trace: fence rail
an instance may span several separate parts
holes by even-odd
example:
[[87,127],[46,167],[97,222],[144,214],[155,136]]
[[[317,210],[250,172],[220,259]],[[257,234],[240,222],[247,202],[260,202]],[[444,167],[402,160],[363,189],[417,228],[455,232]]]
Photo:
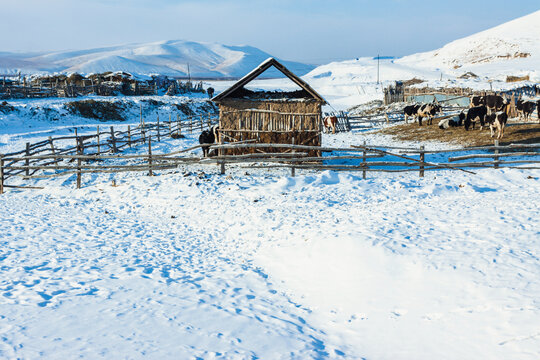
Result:
[[[273,169],[281,168],[290,169],[291,176],[295,176],[297,170],[319,171],[323,170],[344,171],[361,171],[365,179],[367,172],[382,172],[393,173],[415,171],[423,178],[425,171],[440,170],[462,171],[474,174],[470,169],[485,168],[507,168],[540,169],[540,144],[523,144],[500,146],[496,140],[493,146],[434,151],[427,150],[423,147],[414,148],[357,145],[348,148],[326,147],[286,144],[266,144],[247,142],[217,144],[209,147],[219,153],[216,157],[205,158],[183,155],[188,152],[203,147],[199,145],[169,153],[157,154],[152,152],[152,141],[180,133],[185,123],[175,126],[169,122],[141,124],[135,129],[128,127],[127,131],[116,131],[111,127],[110,131],[99,131],[93,135],[71,136],[61,138],[65,140],[76,139],[76,145],[65,149],[55,149],[53,144],[58,138],[27,145],[26,150],[0,155],[0,194],[7,188],[25,188],[34,189],[39,187],[5,183],[12,178],[30,179],[47,178],[76,175],[77,188],[81,187],[83,174],[103,173],[146,172],[151,176],[156,171],[173,169],[179,166],[219,166],[221,173],[225,173],[226,166]],[[118,154],[121,148],[145,142],[148,146],[147,154]],[[474,152],[475,153],[450,157],[445,162],[429,162],[428,156],[453,153]],[[256,149],[261,152],[239,155],[222,155],[225,149]],[[106,141],[89,144],[84,141],[101,138],[108,135]],[[213,120],[191,124],[193,131],[197,125],[202,127],[206,124],[211,124]],[[316,150],[326,156],[308,156],[311,150]],[[49,146],[50,152],[46,154],[41,154],[41,148]],[[90,147],[97,150],[89,152]]]

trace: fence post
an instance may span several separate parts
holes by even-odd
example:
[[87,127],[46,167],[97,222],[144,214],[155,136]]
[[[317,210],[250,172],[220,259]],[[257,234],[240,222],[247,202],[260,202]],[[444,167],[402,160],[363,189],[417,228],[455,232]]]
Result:
[[499,168],[499,162],[498,164],[499,159],[500,158],[496,155],[499,154],[499,140],[495,140],[494,143],[495,148],[494,151],[494,158],[493,156],[494,162],[494,168]]
[[172,134],[172,117],[170,113],[169,114],[169,136],[173,135]]
[[189,119],[190,121],[190,134],[194,133],[193,132],[193,119],[190,115]]
[[179,114],[177,114],[177,130],[179,137],[181,134],[181,120]]
[[114,132],[114,127],[112,126],[110,127],[111,135],[112,145],[113,153],[117,153],[116,140]]
[[100,148],[100,128],[98,124],[97,127],[97,154],[99,155],[101,153]]
[[[220,174],[223,175],[225,174],[225,160],[221,160],[220,163]],[[223,138],[219,132],[218,130],[218,139],[220,140],[217,142],[221,145],[223,145]],[[224,153],[223,149],[220,148],[218,152],[219,157],[223,157]]]
[[157,140],[159,143],[160,139],[160,128],[159,113],[157,116]]
[[367,167],[366,158],[366,142],[364,139],[363,143],[364,149],[363,148],[362,159],[363,170],[362,173],[363,179],[366,179],[366,165]]
[[25,175],[28,176],[29,176],[29,172],[30,160],[28,158],[30,155],[30,144],[28,141],[26,144],[26,157],[27,157],[25,161],[26,168],[25,171]]
[[3,194],[4,190],[4,162],[3,155],[0,154],[0,194]]
[[[294,158],[293,156],[293,161],[291,169],[291,177],[295,177],[295,171],[294,162]],[[296,138],[292,137],[292,144],[294,147],[295,143],[295,139]],[[295,150],[293,147],[291,153],[295,154]]]
[[[77,185],[76,183],[77,189],[79,189],[81,188],[81,158],[77,158]],[[81,140],[78,136],[77,139],[77,155],[81,156],[82,154],[82,147]]]
[[424,149],[425,149],[424,145],[421,145],[420,148],[420,162],[421,160],[419,174],[420,177],[424,177],[424,168],[425,156]]
[[[49,136],[49,141],[51,149],[51,152],[54,157],[56,155],[56,151],[54,147],[53,138]],[[58,164],[60,161],[59,159],[55,157],[54,159],[54,163],[57,168]]]
[[146,136],[144,127],[145,126],[141,127],[141,135],[143,143],[146,143]]
[[203,123],[203,119],[201,115],[199,121],[200,119],[200,126],[201,132],[203,129],[203,125],[204,127]]
[[149,137],[148,142],[148,154],[149,172],[149,176],[153,176],[152,165],[152,154],[151,141],[151,137]]
[[131,140],[131,128],[129,124],[128,127],[128,144],[130,148],[132,147]]

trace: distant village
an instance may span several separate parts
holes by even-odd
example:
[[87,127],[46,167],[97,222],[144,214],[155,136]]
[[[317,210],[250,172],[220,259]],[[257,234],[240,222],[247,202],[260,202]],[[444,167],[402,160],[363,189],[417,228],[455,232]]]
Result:
[[189,93],[206,93],[202,81],[179,80],[160,75],[155,75],[141,78],[125,72],[105,72],[86,76],[76,73],[69,75],[62,74],[54,75],[2,75],[0,85],[0,99],[36,98],[55,97],[74,97],[90,95],[111,96],[124,95],[128,96],[149,95],[179,95]]

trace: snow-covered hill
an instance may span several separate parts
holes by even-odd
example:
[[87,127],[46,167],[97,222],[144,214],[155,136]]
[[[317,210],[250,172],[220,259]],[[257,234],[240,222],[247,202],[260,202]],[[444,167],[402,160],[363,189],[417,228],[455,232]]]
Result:
[[464,38],[452,42],[437,50],[408,56],[396,61],[396,63],[432,70],[440,69],[459,74],[469,71],[495,78],[502,75],[529,75],[538,79],[540,74],[538,70],[540,66],[540,10],[528,15]]
[[[123,71],[140,75],[158,74],[173,76],[188,76],[188,69],[192,77],[207,77],[218,78],[243,76],[271,55],[259,49],[249,46],[233,46],[211,43],[177,40],[140,44],[136,44],[76,51],[65,51],[37,54],[24,54],[0,53],[0,73],[7,74],[15,74],[19,72],[24,74],[61,72],[70,73],[78,72],[84,74],[112,71]],[[303,75],[312,70],[313,66],[301,63],[284,61],[284,64],[297,74]],[[269,72],[268,76],[275,75]]]
[[[320,66],[309,73],[304,78],[335,107],[341,109],[383,97],[382,88],[397,80],[405,80],[416,78],[426,81],[421,86],[461,86],[481,90],[489,89],[498,90],[519,85],[505,82],[508,75],[517,76],[529,76],[531,82],[540,82],[540,10],[531,14],[465,38],[454,41],[437,50],[412,55],[397,59],[387,58],[379,60],[369,57],[339,62],[335,62]],[[461,79],[460,76],[470,71],[480,77],[477,79]],[[378,76],[381,82],[377,83]]]

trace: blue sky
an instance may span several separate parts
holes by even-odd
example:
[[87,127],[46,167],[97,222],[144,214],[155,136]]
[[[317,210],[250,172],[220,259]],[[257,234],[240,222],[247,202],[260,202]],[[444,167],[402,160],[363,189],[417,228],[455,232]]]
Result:
[[90,48],[132,43],[179,39],[224,43],[230,45],[249,45],[257,47],[281,58],[318,64],[364,56],[385,55],[399,56],[435,49],[451,41],[530,13],[540,9],[539,0],[519,0],[512,2],[505,0],[455,0],[449,1],[401,0],[198,0],[0,0],[2,19],[0,23],[0,51],[40,51]]

